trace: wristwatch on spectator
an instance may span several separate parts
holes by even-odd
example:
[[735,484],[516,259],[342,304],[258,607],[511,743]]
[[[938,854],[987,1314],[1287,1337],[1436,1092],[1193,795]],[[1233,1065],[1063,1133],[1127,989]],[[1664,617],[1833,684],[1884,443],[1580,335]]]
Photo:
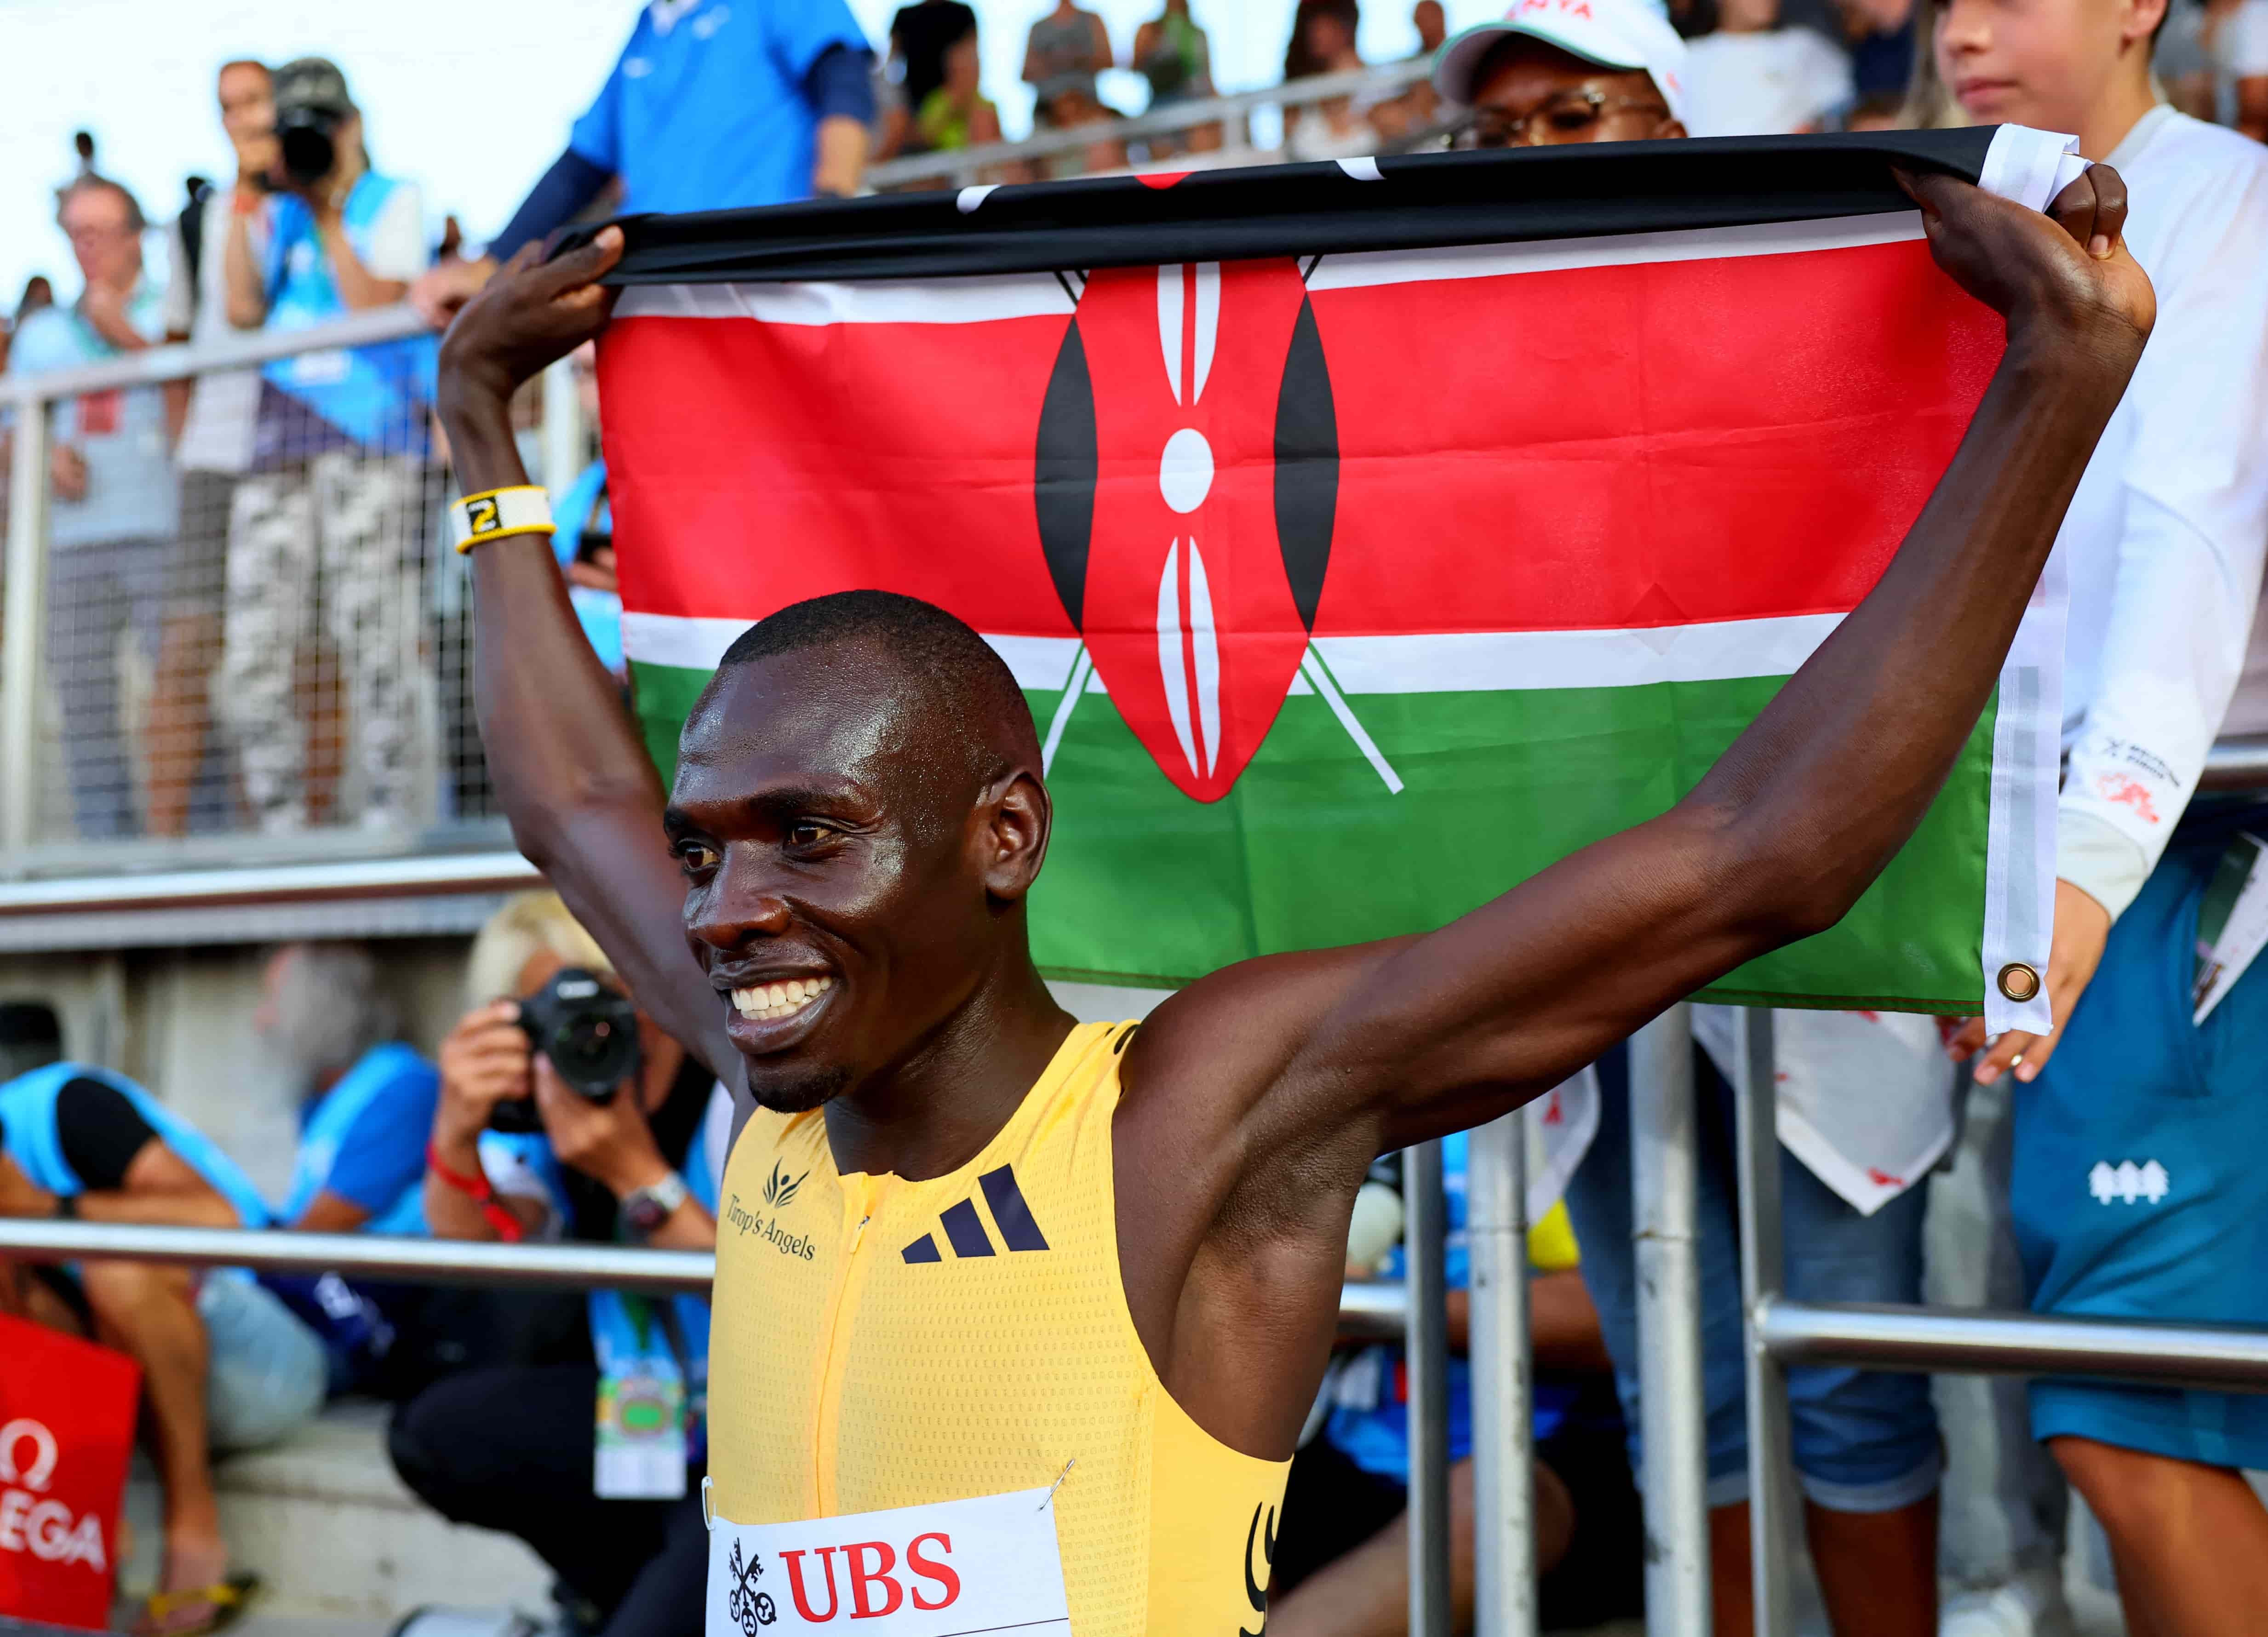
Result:
[[657,1183],[633,1191],[622,1198],[620,1217],[631,1237],[643,1242],[661,1227],[689,1197],[689,1190],[681,1176],[673,1172]]

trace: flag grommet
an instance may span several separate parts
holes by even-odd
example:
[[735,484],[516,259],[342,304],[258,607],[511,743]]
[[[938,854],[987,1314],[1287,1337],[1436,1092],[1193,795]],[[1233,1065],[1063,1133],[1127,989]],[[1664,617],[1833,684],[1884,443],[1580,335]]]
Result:
[[2005,999],[2014,1003],[2021,1004],[2033,999],[2040,992],[2041,980],[2037,970],[2025,962],[2010,962],[2000,968],[1997,979],[1999,991]]

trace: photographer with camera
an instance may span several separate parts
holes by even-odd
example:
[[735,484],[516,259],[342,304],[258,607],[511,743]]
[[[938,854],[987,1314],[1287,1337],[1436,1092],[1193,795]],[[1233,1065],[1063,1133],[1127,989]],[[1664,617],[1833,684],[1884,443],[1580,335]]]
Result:
[[[435,350],[430,336],[293,355],[264,366],[248,471],[232,492],[228,533],[221,712],[239,749],[245,795],[263,833],[292,833],[312,822],[303,701],[294,701],[296,660],[314,645],[316,609],[338,658],[366,795],[365,822],[399,829],[415,824],[420,538]],[[428,262],[421,190],[371,169],[361,120],[339,68],[322,58],[300,58],[273,72],[274,171],[238,182],[245,197],[264,184],[265,198],[231,217],[225,260],[229,322],[240,328],[300,330],[400,301]]]
[[[703,1250],[714,1247],[717,1184],[730,1133],[731,1103],[709,1073],[632,1004],[597,945],[550,891],[516,896],[483,928],[472,951],[468,989],[474,1006],[444,1043],[424,1193],[426,1220],[436,1236],[479,1240],[558,1238]],[[707,1540],[697,1493],[704,1465],[708,1304],[695,1298],[650,1299],[598,1290],[587,1298],[587,1327],[521,1365],[466,1371],[433,1385],[399,1412],[388,1441],[403,1481],[446,1517],[515,1534],[553,1567],[579,1624],[618,1635],[700,1632]]]

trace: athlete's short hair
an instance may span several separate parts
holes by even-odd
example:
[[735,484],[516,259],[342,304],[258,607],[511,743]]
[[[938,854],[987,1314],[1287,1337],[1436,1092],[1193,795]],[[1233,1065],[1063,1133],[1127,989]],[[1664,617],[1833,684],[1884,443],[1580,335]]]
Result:
[[1038,768],[1038,740],[1028,701],[1005,662],[982,635],[953,614],[923,600],[887,591],[858,590],[821,596],[789,605],[747,628],[726,650],[719,667],[848,642],[872,645],[889,655],[941,717],[940,726],[969,753],[968,774],[980,785],[1000,777],[1020,758]]

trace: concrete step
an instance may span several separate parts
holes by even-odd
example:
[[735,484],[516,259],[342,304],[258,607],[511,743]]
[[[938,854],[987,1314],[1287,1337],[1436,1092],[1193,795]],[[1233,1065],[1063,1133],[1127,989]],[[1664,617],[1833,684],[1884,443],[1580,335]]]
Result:
[[[549,1571],[516,1538],[450,1523],[428,1508],[396,1478],[383,1448],[388,1406],[350,1401],[332,1405],[310,1427],[276,1448],[225,1458],[215,1470],[223,1527],[237,1567],[261,1575],[264,1589],[255,1608],[263,1637],[361,1637],[427,1604],[549,1611]],[[125,1507],[133,1542],[119,1582],[125,1596],[144,1596],[157,1582],[161,1538],[159,1494],[154,1472],[138,1457]],[[327,1633],[318,1627],[342,1620],[358,1628]]]

